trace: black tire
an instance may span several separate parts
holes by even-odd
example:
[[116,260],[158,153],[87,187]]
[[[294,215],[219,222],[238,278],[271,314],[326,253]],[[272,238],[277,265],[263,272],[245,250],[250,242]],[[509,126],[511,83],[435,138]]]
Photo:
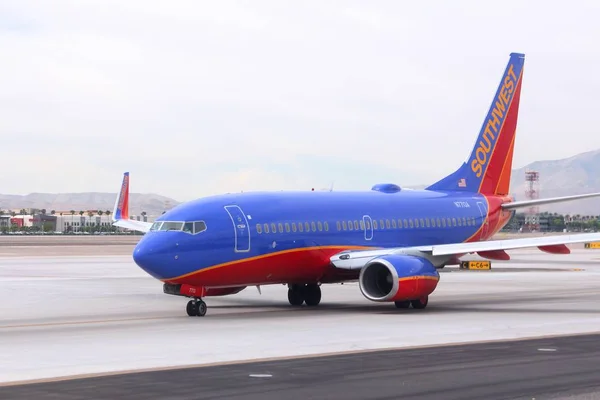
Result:
[[288,289],[288,299],[289,303],[293,306],[301,306],[304,302],[304,294],[300,286],[294,285]]
[[315,284],[308,284],[304,290],[305,294],[304,296],[304,300],[307,306],[318,306],[321,300],[321,290],[319,286]]
[[198,316],[202,317],[206,315],[207,310],[207,306],[205,302],[203,301],[199,301],[197,304],[197,316]]
[[410,307],[411,303],[411,301],[394,301],[396,308],[402,309],[406,309]]
[[198,311],[197,307],[194,301],[192,300],[190,300],[187,304],[186,309],[187,315],[191,317],[194,316],[196,316]]
[[422,299],[412,300],[411,303],[412,307],[416,309],[424,309],[427,307],[428,301],[428,297]]

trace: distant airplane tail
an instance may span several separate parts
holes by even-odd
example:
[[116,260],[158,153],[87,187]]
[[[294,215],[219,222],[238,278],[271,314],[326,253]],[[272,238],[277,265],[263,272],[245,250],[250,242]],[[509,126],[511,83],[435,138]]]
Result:
[[120,220],[124,219],[125,220],[129,219],[129,172],[124,172],[123,178],[120,190],[116,200],[113,212],[113,221]]
[[152,223],[130,219],[129,212],[129,172],[124,172],[123,178],[121,186],[116,199],[113,214],[113,225],[131,230],[143,232],[148,232],[152,225]]
[[450,175],[426,188],[430,190],[455,191],[473,192],[491,195],[508,195],[512,168],[512,162],[517,123],[525,54],[511,53],[509,61],[505,70],[474,147],[468,159],[460,168]]

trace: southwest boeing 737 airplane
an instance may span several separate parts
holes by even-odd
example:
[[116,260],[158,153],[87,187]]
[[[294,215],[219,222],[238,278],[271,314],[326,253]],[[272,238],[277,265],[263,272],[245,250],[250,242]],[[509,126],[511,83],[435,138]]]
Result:
[[438,269],[457,262],[460,257],[474,252],[487,259],[510,259],[505,250],[530,247],[557,254],[570,253],[566,244],[600,240],[599,233],[502,240],[488,240],[508,223],[517,208],[600,196],[598,193],[528,201],[515,201],[508,195],[523,73],[524,54],[512,53],[469,158],[454,172],[423,190],[406,190],[393,183],[376,184],[368,191],[251,192],[212,196],[181,204],[162,215],[154,223],[129,220],[129,173],[125,173],[113,215],[114,225],[145,233],[134,249],[133,258],[136,264],[153,277],[163,282],[163,293],[191,298],[187,305],[188,316],[205,316],[207,309],[204,297],[235,294],[247,287],[274,284],[288,284],[288,300],[292,306],[317,306],[321,301],[321,284],[358,280],[361,295],[374,302],[394,302],[397,308],[424,309],[440,278]]

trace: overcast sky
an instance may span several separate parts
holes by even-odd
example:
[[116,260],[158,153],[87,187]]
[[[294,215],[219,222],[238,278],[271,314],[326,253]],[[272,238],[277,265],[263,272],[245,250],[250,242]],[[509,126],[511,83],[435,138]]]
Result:
[[55,1],[0,0],[0,136],[2,140],[2,168],[0,193],[117,191],[123,171],[131,171],[131,191],[160,193],[181,201],[231,191],[325,188],[334,180],[336,189],[368,189],[377,182],[394,182],[400,185],[428,184],[453,171],[469,154],[511,52],[524,52],[526,56],[514,168],[536,160],[562,158],[600,147],[599,101],[600,85],[600,1],[593,1],[348,1],[191,1],[107,0]]

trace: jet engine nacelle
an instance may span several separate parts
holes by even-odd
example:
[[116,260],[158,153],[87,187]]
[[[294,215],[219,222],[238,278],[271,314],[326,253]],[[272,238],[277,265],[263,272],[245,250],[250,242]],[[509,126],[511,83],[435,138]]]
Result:
[[359,284],[361,292],[367,299],[378,302],[390,302],[423,299],[433,292],[437,286],[440,276],[433,264],[425,258],[414,256],[398,254],[379,256],[370,261],[362,268],[359,278]]

